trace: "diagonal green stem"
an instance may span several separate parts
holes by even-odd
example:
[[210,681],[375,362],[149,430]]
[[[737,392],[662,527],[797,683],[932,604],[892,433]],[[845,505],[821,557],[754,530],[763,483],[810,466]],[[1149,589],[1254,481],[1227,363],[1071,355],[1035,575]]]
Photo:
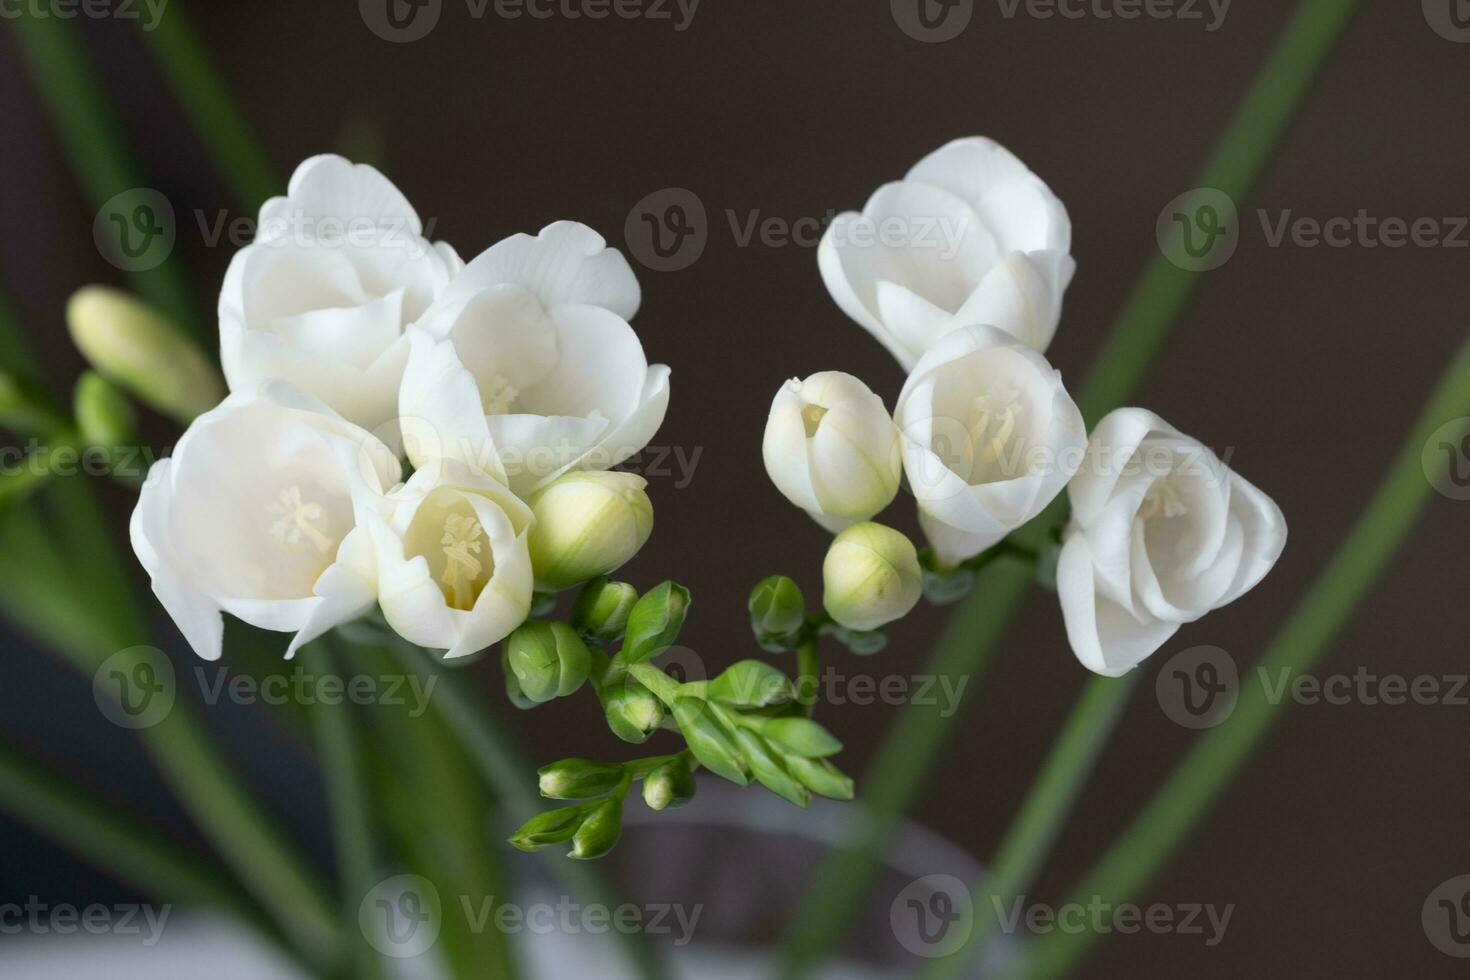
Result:
[[[105,100],[98,96],[107,89],[89,63],[75,25],[51,16],[28,14],[13,21],[23,55],[67,151],[67,158],[93,206],[100,207],[116,195],[142,188],[142,180],[114,116],[106,110]],[[139,294],[179,324],[199,323],[191,317],[192,308],[187,282],[176,263],[166,260],[154,268],[134,272],[133,281]]]
[[[1263,674],[1299,674],[1311,671],[1358,608],[1432,498],[1421,457],[1422,448],[1441,425],[1470,414],[1470,345],[1467,341],[1444,374],[1376,492],[1339,549],[1266,650],[1256,669]],[[1234,711],[1226,722],[1205,734],[1125,831],[1074,890],[1073,898],[1095,896],[1114,906],[1133,897],[1193,831],[1271,727],[1290,699],[1270,700],[1264,685],[1242,685]],[[1059,977],[1080,960],[1097,936],[1087,931],[1047,936],[1037,943],[1027,976],[1031,980]]]
[[[329,808],[340,883],[342,918],[355,968],[352,974],[360,980],[373,980],[384,975],[377,954],[357,929],[359,901],[374,886],[377,855],[372,805],[368,789],[358,720],[353,718],[354,704],[316,704],[310,709]],[[323,673],[340,677],[340,663],[333,653],[330,638],[320,639],[309,649]]]
[[[878,871],[878,858],[931,769],[959,712],[946,718],[912,705],[905,708],[867,780],[867,802],[876,817],[859,840],[836,852],[819,869],[787,938],[784,973],[791,977],[805,975],[843,938]],[[1217,188],[1238,201],[1246,196],[1359,0],[1303,0],[1261,69],[1203,172],[1199,185]],[[1089,425],[1128,400],[1167,339],[1174,322],[1199,281],[1199,274],[1182,270],[1159,254],[1150,262],[1130,296],[1076,398]],[[971,635],[952,627],[932,654],[930,672],[975,676],[989,660],[991,648],[1017,611],[1028,573],[1013,564],[977,587],[975,595],[958,614],[957,623],[984,620],[986,631]],[[1020,533],[1030,541],[1042,541],[1063,517],[1059,502]],[[902,739],[913,739],[914,749],[894,747]]]
[[981,958],[987,940],[1000,920],[1000,910],[1027,889],[1069,816],[1084,783],[1107,740],[1136,681],[1136,674],[1117,679],[1094,676],[1089,682],[1003,840],[986,878],[975,887],[975,925],[964,946],[947,957],[933,960],[922,976],[927,980],[945,980],[962,975],[967,966]]
[[211,158],[248,207],[257,208],[278,191],[278,181],[274,170],[259,144],[253,137],[251,128],[206,56],[187,18],[187,11],[181,0],[173,0],[166,17],[160,17],[154,29],[141,32],[185,111],[194,129],[203,140]]
[[94,793],[63,778],[54,768],[35,764],[14,749],[0,741],[0,807],[37,831],[146,893],[171,902],[183,901],[230,912],[276,942],[280,937],[247,894],[241,891],[212,857],[183,852],[178,845],[150,827],[126,817],[113,805],[100,805]]

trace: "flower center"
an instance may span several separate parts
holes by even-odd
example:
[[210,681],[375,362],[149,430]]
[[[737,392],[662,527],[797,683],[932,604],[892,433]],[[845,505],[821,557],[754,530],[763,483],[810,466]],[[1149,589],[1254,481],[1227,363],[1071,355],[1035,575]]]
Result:
[[982,464],[990,464],[1000,459],[1015,433],[1019,403],[1018,392],[1014,387],[1005,391],[981,394],[974,399],[966,424],[973,460]]
[[813,403],[803,407],[801,411],[806,437],[810,439],[814,437],[821,422],[828,410],[825,406]]
[[483,407],[486,414],[491,415],[508,414],[516,398],[520,395],[520,391],[503,375],[497,374],[488,383],[484,388],[483,401]]
[[1158,515],[1167,519],[1185,516],[1188,512],[1182,495],[1172,480],[1165,477],[1154,482],[1148,491],[1139,510],[1139,517],[1145,521]]
[[473,607],[484,582],[478,582],[485,570],[482,561],[475,557],[482,552],[483,527],[473,516],[451,513],[444,521],[441,543],[447,564],[440,580],[450,606],[466,611]]
[[276,518],[271,527],[271,536],[281,547],[294,552],[303,550],[309,546],[324,554],[332,550],[335,542],[324,532],[328,521],[322,504],[304,499],[299,485],[292,485],[282,490],[277,501],[268,506],[268,513]]

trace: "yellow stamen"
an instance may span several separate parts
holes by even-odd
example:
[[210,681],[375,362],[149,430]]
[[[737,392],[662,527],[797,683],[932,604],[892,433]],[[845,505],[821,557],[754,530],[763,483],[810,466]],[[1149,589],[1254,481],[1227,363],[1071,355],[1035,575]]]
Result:
[[299,486],[292,485],[282,490],[278,502],[269,505],[268,512],[277,518],[272,525],[271,534],[274,540],[285,549],[299,551],[308,543],[324,554],[332,550],[335,544],[324,532],[326,517],[324,509],[319,503],[304,500]]

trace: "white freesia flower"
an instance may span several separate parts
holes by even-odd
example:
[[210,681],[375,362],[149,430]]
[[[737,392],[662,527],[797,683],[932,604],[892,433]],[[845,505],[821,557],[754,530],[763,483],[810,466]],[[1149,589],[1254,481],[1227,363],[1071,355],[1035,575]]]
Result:
[[829,291],[842,310],[881,341],[908,371],[944,333],[975,322],[997,325],[1042,353],[1048,348],[1060,319],[1063,294],[1076,268],[1070,253],[1071,224],[1065,209],[1046,184],[1005,148],[987,138],[975,137],[953,141],[917,163],[902,181],[886,184],[872,195],[862,213],[842,213],[830,225],[819,248],[819,267]]
[[951,565],[979,554],[1040,513],[1056,497],[1082,462],[1087,435],[1081,414],[1063,386],[1059,374],[1040,353],[1005,332],[987,325],[956,329],[939,340],[919,362],[903,388],[895,415],[902,437],[904,469],[919,506],[921,525],[942,564]]
[[1082,664],[1101,675],[1118,676],[1129,671],[1165,643],[1180,626],[1234,600],[1259,582],[1276,562],[1286,543],[1286,525],[1281,511],[1270,498],[1226,466],[1210,450],[1148,411],[1127,407],[1111,413],[1098,424],[1089,443],[1085,465],[1069,486],[1073,514],[1057,570],[1057,589],[1071,646]]
[[435,453],[465,460],[492,474],[503,475],[521,497],[570,469],[607,469],[641,450],[661,426],[669,401],[668,367],[648,364],[641,343],[628,322],[640,303],[640,288],[626,260],[589,227],[558,221],[534,236],[516,235],[493,246],[466,266],[411,334],[412,349],[399,403],[410,459]]
[[271,383],[257,393],[236,393],[193,422],[172,455],[153,466],[131,518],[132,547],[152,580],[153,590],[198,655],[212,661],[222,655],[223,611],[260,628],[296,632],[286,655],[325,631],[368,612],[378,595],[373,548],[358,526],[399,478],[399,461],[370,433],[338,416],[313,397],[282,383]]
[[451,246],[426,240],[418,214],[393,184],[375,169],[330,154],[308,158],[295,171],[286,197],[271,198],[261,209],[256,240],[234,256],[226,276],[219,303],[222,366],[232,392],[248,391],[267,379],[286,380],[315,395],[350,420],[375,430],[394,418],[399,384],[408,354],[403,328],[421,316],[463,265]]
[[828,371],[785,382],[773,401],[763,439],[763,457],[770,478],[782,494],[832,532],[875,516],[892,502],[900,485],[901,467],[898,433],[881,399],[860,380],[844,372]]
[[388,624],[408,641],[423,647],[446,650],[446,659],[474,654],[508,635],[528,617],[533,594],[533,572],[526,539],[532,520],[530,509],[497,481],[457,460],[430,461],[391,495],[392,511],[386,519],[372,513],[365,520],[373,541],[378,569],[378,600]]

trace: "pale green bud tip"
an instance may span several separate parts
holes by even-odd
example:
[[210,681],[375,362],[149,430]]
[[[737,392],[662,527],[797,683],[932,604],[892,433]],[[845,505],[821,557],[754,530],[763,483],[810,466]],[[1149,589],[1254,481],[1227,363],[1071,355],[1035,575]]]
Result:
[[506,663],[519,685],[521,692],[531,701],[539,703],[574,693],[590,674],[590,654],[583,642],[567,624],[559,622],[529,621],[516,629],[506,641]]
[[131,440],[136,421],[136,413],[133,406],[122,392],[98,373],[87,371],[78,381],[74,395],[74,410],[78,427],[85,442],[91,445],[110,447],[124,445]]
[[594,642],[608,643],[616,640],[624,634],[629,614],[639,598],[636,589],[631,584],[599,578],[588,583],[579,595],[572,613],[571,623],[583,636]]
[[695,794],[695,781],[689,764],[681,758],[662,765],[646,777],[643,789],[643,798],[648,807],[656,811],[681,807],[690,802]]
[[645,491],[646,480],[636,474],[600,471],[568,473],[532,495],[529,502],[536,520],[529,536],[529,547],[538,587],[553,590],[564,589],[615,570],[637,554],[652,532],[653,508]]
[[585,860],[600,858],[612,850],[620,837],[622,820],[622,799],[608,798],[600,803],[593,805],[572,838],[573,846],[568,856],[574,859]]
[[223,396],[223,387],[217,371],[202,352],[160,314],[126,292],[100,286],[87,286],[75,292],[67,304],[66,317],[72,340],[92,366],[152,407],[185,423],[216,405]]
[[800,589],[791,578],[781,575],[773,575],[760,582],[751,593],[748,604],[753,629],[758,637],[781,637],[793,634],[801,629],[805,618],[805,601]]
[[559,761],[538,770],[540,795],[554,799],[589,799],[607,794],[617,788],[623,777],[623,769],[621,765],[599,763],[584,759],[571,758]]
[[863,522],[847,528],[834,539],[823,563],[824,605],[829,615],[840,625],[852,630],[869,631],[903,617],[915,606],[922,594],[922,574],[915,547],[902,533],[874,522]]
[[626,682],[612,690],[604,692],[604,710],[609,727],[621,740],[634,744],[640,744],[646,741],[662,722],[665,714],[662,703],[647,689],[633,682]]

